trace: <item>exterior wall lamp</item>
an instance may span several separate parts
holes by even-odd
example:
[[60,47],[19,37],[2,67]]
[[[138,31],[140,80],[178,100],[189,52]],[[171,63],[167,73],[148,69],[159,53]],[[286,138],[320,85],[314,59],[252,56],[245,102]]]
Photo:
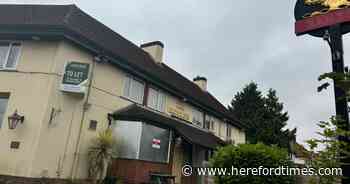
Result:
[[23,124],[24,120],[24,116],[19,115],[17,110],[15,110],[15,111],[12,115],[8,117],[8,123],[9,129],[13,129],[12,130],[16,128],[18,124],[19,123]]

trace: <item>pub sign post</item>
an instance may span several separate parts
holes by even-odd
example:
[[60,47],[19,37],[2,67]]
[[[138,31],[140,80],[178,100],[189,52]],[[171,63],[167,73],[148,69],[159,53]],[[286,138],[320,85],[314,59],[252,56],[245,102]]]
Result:
[[[297,36],[308,34],[313,36],[322,38],[328,42],[331,50],[333,72],[344,73],[344,61],[343,54],[344,56],[342,35],[350,32],[350,1],[346,0],[297,0],[295,8],[295,32]],[[341,97],[345,97],[345,93],[341,88],[337,87],[337,81],[334,81],[334,88],[336,111],[336,115],[344,121],[346,129],[349,129],[349,117],[348,113],[347,99]],[[341,160],[342,164],[342,169],[343,173],[342,184],[350,184],[350,168],[349,166],[350,162],[349,158],[344,158]],[[341,137],[341,139],[348,141],[348,138]]]

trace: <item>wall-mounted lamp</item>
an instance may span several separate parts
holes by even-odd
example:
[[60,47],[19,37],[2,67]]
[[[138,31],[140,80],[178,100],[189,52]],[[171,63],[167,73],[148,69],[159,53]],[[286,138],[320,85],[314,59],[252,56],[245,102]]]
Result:
[[17,127],[18,123],[19,123],[23,124],[24,118],[25,117],[18,114],[17,110],[15,110],[15,111],[12,115],[8,117],[8,123],[9,129],[15,129]]

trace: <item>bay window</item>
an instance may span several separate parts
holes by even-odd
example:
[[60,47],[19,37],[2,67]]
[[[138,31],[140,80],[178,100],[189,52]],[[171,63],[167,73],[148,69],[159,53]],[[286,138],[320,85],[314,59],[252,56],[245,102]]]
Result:
[[144,91],[144,86],[145,86],[143,82],[139,80],[128,75],[125,78],[124,85],[124,89],[123,96],[137,103],[141,104],[143,103]]
[[20,48],[21,44],[17,42],[6,42],[0,41],[0,69],[15,69],[16,67],[20,52]]
[[161,91],[157,89],[150,87],[148,93],[147,106],[152,108],[153,109],[161,112],[165,112],[166,95]]

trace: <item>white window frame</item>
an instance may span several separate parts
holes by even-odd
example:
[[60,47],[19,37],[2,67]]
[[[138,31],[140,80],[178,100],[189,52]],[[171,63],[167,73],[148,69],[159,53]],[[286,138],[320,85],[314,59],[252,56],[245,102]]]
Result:
[[[151,86],[148,88],[147,101],[147,107],[149,107],[160,112],[165,112],[166,103],[167,99],[166,94],[161,90],[155,87]],[[156,92],[157,99],[156,102],[156,107],[153,107],[151,103],[150,94],[151,94],[150,91],[152,90]],[[159,100],[162,99],[163,99],[163,101]],[[160,103],[162,102],[163,104]]]
[[231,139],[232,137],[232,132],[233,126],[231,124],[227,123],[227,127],[226,130],[227,128],[226,134],[227,138]]
[[[8,43],[9,43],[9,48],[7,52],[5,62],[4,61],[3,66],[0,66],[0,70],[15,70],[17,68],[18,62],[22,52],[22,42],[18,41],[1,40],[0,39],[0,44],[1,42]],[[6,67],[12,46],[14,44],[19,44],[19,49],[18,54],[15,59],[14,64],[14,66],[12,67]]]
[[216,124],[214,117],[210,115],[206,115],[205,118],[204,122],[205,120],[205,122],[209,121],[209,128],[208,126],[209,129],[208,130],[214,133],[215,133],[215,122]]
[[[145,82],[144,82],[141,80],[137,78],[132,76],[133,75],[125,75],[123,89],[123,94],[122,96],[131,101],[139,104],[143,104],[144,96],[145,86]],[[132,92],[134,82],[138,82],[142,84],[143,88],[143,90],[141,94],[141,101],[139,102],[138,103],[137,99],[134,99],[131,94]],[[129,94],[127,95],[125,94],[126,86],[127,79],[130,79],[129,90]]]
[[8,109],[10,97],[10,94],[4,94],[3,96],[1,92],[0,94],[0,98],[5,99],[7,99],[7,101],[4,114],[3,115],[2,119],[0,119],[0,131],[1,129],[4,125],[5,119],[6,119],[5,116],[6,112]]
[[[202,128],[204,128],[204,113],[201,111],[194,108],[192,111],[193,114],[191,115],[193,116],[192,119],[193,124]],[[198,121],[197,118],[200,118],[201,121]],[[200,116],[202,117],[199,117]]]

